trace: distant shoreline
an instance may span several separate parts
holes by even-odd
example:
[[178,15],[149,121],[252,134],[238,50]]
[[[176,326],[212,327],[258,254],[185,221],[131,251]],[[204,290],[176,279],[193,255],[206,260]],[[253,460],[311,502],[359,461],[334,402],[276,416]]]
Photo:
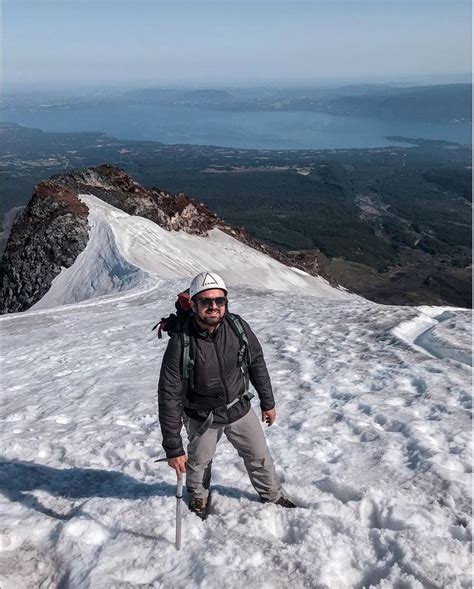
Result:
[[471,145],[471,125],[467,123],[460,124],[407,121],[390,121],[359,116],[300,111],[265,112],[208,110],[194,107],[180,107],[151,104],[135,104],[122,103],[109,105],[101,104],[85,104],[59,110],[52,109],[38,110],[26,108],[0,111],[0,121],[7,123],[17,123],[24,127],[40,129],[46,132],[74,133],[91,132],[101,133],[122,140],[161,142],[167,145],[192,145],[253,150],[317,150],[382,148],[394,145],[393,141],[404,147],[414,143],[410,138],[432,141],[444,141],[466,145]]

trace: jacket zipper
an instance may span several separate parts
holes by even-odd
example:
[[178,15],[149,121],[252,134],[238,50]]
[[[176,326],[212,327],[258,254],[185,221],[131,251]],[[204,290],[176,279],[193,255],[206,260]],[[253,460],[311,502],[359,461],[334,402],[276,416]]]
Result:
[[226,401],[226,405],[230,402],[228,389],[224,379],[223,374],[222,366],[217,347],[215,338],[211,335],[213,343],[217,359],[218,360],[219,370],[225,394]]

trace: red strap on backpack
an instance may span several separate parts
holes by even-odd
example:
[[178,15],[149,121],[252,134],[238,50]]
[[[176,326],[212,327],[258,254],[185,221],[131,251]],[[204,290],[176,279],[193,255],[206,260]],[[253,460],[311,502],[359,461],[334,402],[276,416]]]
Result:
[[162,339],[162,332],[172,332],[167,334],[170,335],[175,331],[180,323],[182,324],[185,318],[191,312],[191,307],[189,289],[188,289],[178,294],[176,302],[175,301],[176,314],[172,314],[167,317],[162,317],[160,321],[152,328],[152,331],[158,328],[157,335],[158,339]]
[[162,337],[162,332],[165,326],[165,319],[161,319],[161,320],[158,325],[158,330],[157,335],[158,339],[161,339]]
[[189,288],[185,290],[187,291],[184,291],[178,294],[178,303],[184,311],[188,311],[191,309]]

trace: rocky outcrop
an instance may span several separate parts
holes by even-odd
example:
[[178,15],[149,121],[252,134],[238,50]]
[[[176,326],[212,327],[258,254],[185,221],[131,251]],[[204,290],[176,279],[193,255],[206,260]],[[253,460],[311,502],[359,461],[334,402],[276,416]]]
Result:
[[148,218],[169,231],[183,231],[193,234],[204,235],[213,228],[217,227],[246,244],[288,265],[302,269],[313,275],[319,275],[319,265],[316,255],[297,252],[283,252],[261,243],[247,235],[243,229],[231,226],[212,213],[207,206],[183,194],[174,195],[158,188],[145,188],[137,183],[123,171],[107,165],[89,168],[53,177],[49,180],[38,184],[32,198],[13,226],[0,267],[0,289],[2,300],[0,311],[6,313],[26,310],[42,298],[61,269],[71,266],[88,241],[88,208],[79,198],[79,194],[91,194],[131,215],[136,215]]
[[43,185],[61,186],[77,194],[91,194],[131,215],[141,216],[149,219],[168,230],[183,230],[189,233],[198,234],[204,234],[218,224],[220,220],[216,215],[212,214],[206,206],[183,194],[174,195],[158,188],[145,188],[136,182],[122,170],[107,165],[103,165],[95,168],[88,168],[63,175],[53,177]]
[[53,183],[46,182],[38,185],[28,205],[17,218],[9,237],[0,268],[1,313],[24,311],[40,299],[48,290],[52,281],[59,273],[62,267],[68,267],[73,264],[78,254],[85,248],[88,238],[88,208],[79,200],[74,192]]

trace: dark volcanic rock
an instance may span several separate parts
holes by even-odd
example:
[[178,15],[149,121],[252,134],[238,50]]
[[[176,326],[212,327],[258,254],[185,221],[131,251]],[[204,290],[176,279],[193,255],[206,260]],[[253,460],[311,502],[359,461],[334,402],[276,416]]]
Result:
[[149,219],[168,230],[183,230],[189,233],[198,234],[204,234],[219,223],[219,218],[210,212],[207,207],[183,194],[174,195],[158,188],[144,188],[123,171],[108,165],[103,165],[95,168],[88,168],[60,176],[53,176],[50,181],[69,189],[78,194],[91,194],[131,215],[141,216]]
[[25,311],[41,298],[48,290],[53,279],[58,275],[62,268],[71,266],[80,252],[85,248],[88,238],[88,209],[72,191],[48,181],[39,184],[28,205],[17,218],[9,237],[0,268],[1,298],[1,313]]
[[91,194],[129,214],[141,216],[151,220],[169,231],[181,230],[193,234],[206,235],[209,230],[217,227],[246,244],[288,265],[302,269],[313,275],[319,275],[319,263],[315,254],[283,252],[261,243],[247,235],[243,229],[231,226],[215,215],[206,206],[183,194],[174,195],[158,188],[145,188],[137,183],[123,171],[107,165],[89,168],[53,177],[49,180],[38,184],[32,198],[13,226],[0,267],[1,313],[6,313],[26,310],[42,298],[61,269],[71,266],[81,251],[86,247],[89,232],[87,207],[79,198],[79,194]]

